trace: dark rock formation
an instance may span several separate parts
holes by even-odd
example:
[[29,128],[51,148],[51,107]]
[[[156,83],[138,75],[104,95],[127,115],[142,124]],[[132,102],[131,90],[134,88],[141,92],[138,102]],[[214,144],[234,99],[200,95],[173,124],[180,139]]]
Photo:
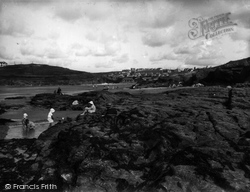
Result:
[[30,166],[35,162],[37,155],[37,154],[27,150],[28,149],[32,146],[35,140],[36,139],[15,139],[11,140],[0,140],[0,170],[1,168],[0,175],[0,182],[1,188],[0,190],[3,191],[5,183],[6,184],[25,184],[29,182],[34,176],[37,172],[37,169],[34,169]]
[[0,122],[0,140],[5,138],[7,134],[9,128],[8,127],[8,123],[13,122],[12,120],[8,119],[2,119],[1,117]]
[[[65,190],[74,191],[121,191],[125,192],[136,191],[154,191],[161,192],[165,191],[186,192],[216,192],[245,192],[250,191],[250,103],[249,99],[250,89],[234,89],[234,95],[232,99],[232,110],[228,110],[224,103],[228,98],[228,90],[223,88],[203,87],[204,88],[183,89],[152,95],[132,95],[120,93],[114,94],[103,92],[93,92],[84,95],[87,100],[89,95],[95,102],[103,105],[107,102],[112,101],[113,105],[121,111],[115,119],[107,119],[101,116],[101,112],[82,116],[77,119],[66,120],[50,128],[40,135],[38,139],[28,148],[24,154],[32,154],[27,157],[31,158],[33,154],[35,158],[28,161],[31,168],[25,176],[21,169],[15,169],[15,174],[20,175],[19,180],[31,184],[52,183],[57,185],[59,191]],[[16,176],[7,176],[14,164],[7,166],[1,174],[1,181],[12,181]],[[10,158],[11,149],[1,152],[6,158]],[[17,166],[26,168],[26,164],[21,160],[16,162]],[[0,148],[5,148],[3,142]]]
[[[89,101],[93,101],[97,106],[100,109],[104,107],[105,107],[106,103],[108,103],[116,101],[120,99],[121,100],[127,97],[132,97],[129,93],[123,92],[118,92],[113,94],[107,91],[101,91],[103,92],[97,91],[93,91],[91,92],[86,92],[75,96],[67,95],[60,95],[47,93],[43,94],[38,94],[31,98],[30,104],[37,107],[52,108],[56,109],[57,110],[83,110],[86,105]],[[71,104],[76,100],[78,100],[79,105],[75,106]]]

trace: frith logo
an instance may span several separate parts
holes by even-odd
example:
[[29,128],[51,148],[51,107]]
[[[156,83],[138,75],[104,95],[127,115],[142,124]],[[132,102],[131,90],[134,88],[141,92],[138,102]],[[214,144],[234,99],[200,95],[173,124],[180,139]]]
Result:
[[216,36],[221,35],[235,31],[234,26],[238,25],[237,24],[232,22],[229,17],[229,15],[232,13],[225,13],[210,18],[208,19],[203,19],[202,17],[196,18],[189,20],[189,26],[192,28],[188,33],[189,38],[193,40],[203,36],[207,39],[212,38]]
[[5,187],[6,190],[11,190],[11,191],[15,190],[15,191],[19,190],[21,191],[26,190],[24,191],[29,190],[57,190],[57,185],[53,184],[41,184],[39,185],[35,184],[27,185],[11,184],[6,184]]

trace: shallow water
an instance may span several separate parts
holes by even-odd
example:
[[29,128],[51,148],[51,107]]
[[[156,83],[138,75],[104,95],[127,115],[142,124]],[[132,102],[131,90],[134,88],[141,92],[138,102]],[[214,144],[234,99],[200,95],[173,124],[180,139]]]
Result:
[[[6,139],[10,139],[17,138],[15,139],[30,138],[36,138],[44,131],[49,128],[49,122],[46,120],[47,116],[48,110],[42,109],[36,109],[32,108],[33,110],[32,112],[30,109],[29,118],[30,120],[35,123],[36,126],[34,130],[27,131],[23,130],[23,126],[22,126],[20,117],[22,117],[22,114],[23,110],[17,110],[8,112],[2,115],[3,118],[11,119],[16,122],[10,123],[9,124],[9,129],[5,138]],[[54,117],[56,122],[64,118],[66,119],[67,117],[75,119],[82,111],[56,111]]]
[[39,135],[49,127],[49,123],[47,122],[39,122],[34,124],[36,125],[34,129],[28,130],[23,129],[23,127],[21,123],[17,124],[16,123],[12,125],[10,123],[9,128],[9,129],[5,138],[6,139],[11,139],[16,138],[14,139],[33,138],[38,138]]

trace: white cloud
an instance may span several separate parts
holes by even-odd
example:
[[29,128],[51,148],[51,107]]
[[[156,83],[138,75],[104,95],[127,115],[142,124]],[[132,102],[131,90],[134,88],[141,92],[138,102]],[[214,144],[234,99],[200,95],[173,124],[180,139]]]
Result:
[[166,53],[161,53],[157,55],[149,57],[151,62],[155,62],[165,60],[176,60],[181,62],[185,62],[185,64],[198,65],[208,65],[206,64],[213,65],[218,64],[218,60],[219,61],[224,58],[222,51],[219,46],[220,43],[216,41],[206,40],[202,41],[194,42],[187,44],[183,44],[173,49],[173,51]]
[[89,32],[88,32],[85,37],[87,37],[85,38],[91,41],[96,41],[97,40],[97,36],[93,34],[95,33],[91,32],[93,33]]
[[250,10],[248,9],[240,9],[230,15],[231,20],[239,26],[242,27],[246,28],[250,28],[250,16],[249,12]]
[[151,47],[159,47],[165,45],[168,41],[168,33],[164,30],[152,30],[154,31],[147,32],[142,38],[142,42],[146,45],[150,46]]
[[191,47],[193,54],[188,54],[186,58],[185,59],[185,63],[186,65],[199,66],[209,66],[220,65],[223,59],[224,59],[224,55],[220,46],[221,42],[218,40],[219,41],[214,40],[212,41],[204,40],[195,44]]
[[124,54],[120,56],[112,59],[113,62],[121,63],[125,63],[129,61],[129,59],[128,54]]
[[[177,1],[172,1],[173,5],[177,5],[181,7],[181,11],[189,10],[193,15],[205,17],[211,17],[215,16],[219,14],[225,13],[230,11],[234,6],[236,3],[236,5],[241,3],[240,1],[226,0],[213,0],[215,1],[207,0],[179,0]],[[181,14],[180,11],[179,14]]]
[[84,19],[89,19],[90,21],[94,21],[103,20],[107,18],[111,15],[112,11],[112,8],[105,2],[98,1],[98,3],[85,1],[61,1],[60,3],[56,1],[55,16],[60,18],[65,21],[72,23],[76,22],[77,20]]
[[42,45],[38,46],[36,46],[36,42],[38,41],[24,40],[20,43],[20,53],[24,56],[29,56],[44,57],[44,47]]
[[110,68],[114,67],[114,64],[111,62],[106,62],[102,63],[96,63],[95,66],[97,68]]
[[135,65],[139,63],[138,60],[134,59],[133,61],[133,65],[134,63]]
[[57,4],[56,8],[55,9],[55,15],[63,20],[70,22],[74,22],[82,17],[82,10],[76,4],[69,2],[67,3],[65,2],[61,4]]
[[[158,1],[106,0],[83,1],[75,0],[71,1],[61,0],[34,0],[7,1],[3,0],[0,4],[2,8],[0,14],[0,40],[1,44],[0,55],[2,59],[7,57],[12,64],[18,56],[23,63],[31,60],[56,65],[66,65],[79,70],[113,70],[131,67],[137,67],[150,66],[154,63],[155,67],[160,66],[189,65],[194,64],[198,65],[219,64],[223,61],[241,59],[249,54],[250,30],[249,11],[240,1],[222,1],[199,0]],[[224,35],[229,38],[219,37],[221,44],[215,39],[208,41],[203,38],[192,40],[188,38],[189,27],[187,22],[192,18],[196,18],[200,16],[204,18],[212,17],[227,12],[231,12],[230,19],[238,25],[235,33]]]
[[4,46],[0,46],[0,58],[7,60],[10,60],[14,58],[13,54],[11,54],[8,52],[7,51],[5,47]]
[[73,43],[73,45],[72,43],[70,48],[72,49],[79,50],[83,48],[83,45],[79,43]]
[[248,43],[244,41],[240,41],[239,44],[239,46],[237,50],[234,51],[237,53],[244,53],[242,54],[246,53],[246,50],[248,50]]
[[40,57],[46,59],[46,58],[51,59],[64,58],[68,56],[60,47],[57,43],[56,41],[53,41],[48,44],[41,44],[38,47],[36,43],[39,43],[39,41],[37,42],[29,41],[25,41],[21,43],[20,47],[20,51],[23,56],[31,56]]
[[243,40],[250,41],[250,28],[245,28],[239,27],[238,26],[237,31],[238,32],[230,34],[231,38],[236,41],[239,40]]
[[85,7],[83,11],[84,11],[84,15],[92,21],[100,20],[102,21],[106,19],[112,15],[114,7],[113,9],[108,3],[100,1],[97,2],[99,3],[88,3],[88,6]]
[[141,14],[141,12],[139,12],[139,24],[141,27],[152,28],[163,28],[171,26],[176,20],[176,16],[178,16],[178,13],[179,7],[175,6],[177,7],[174,6],[170,3],[166,1],[156,1],[153,3],[151,2],[145,3],[144,7],[144,14]]
[[198,53],[196,52],[200,50],[194,49],[193,48],[193,47],[186,45],[182,45],[184,46],[180,46],[174,49],[174,53],[179,55],[186,54],[193,54]]
[[76,57],[77,56],[87,56],[91,54],[91,50],[89,48],[83,47],[79,49],[75,52]]
[[186,39],[187,41],[187,31],[182,30],[178,29],[182,27],[181,25],[173,25],[166,28],[158,29],[150,29],[142,30],[143,34],[142,39],[143,44],[147,45],[151,47],[161,47],[165,45],[167,45],[171,47],[175,47],[179,45],[185,41]]
[[120,43],[115,41],[111,41],[109,42],[105,42],[107,43],[100,44],[94,49],[92,49],[91,54],[94,56],[113,56],[117,54],[121,49]]
[[55,40],[59,38],[60,36],[61,35],[57,32],[51,32],[48,36],[48,38],[53,39],[51,40]]
[[166,53],[164,54],[162,53],[155,56],[151,56],[150,59],[150,61],[155,62],[163,60],[176,60],[180,59],[177,54],[170,52],[172,53]]
[[58,47],[47,47],[44,51],[44,56],[50,59],[65,58],[68,56]]
[[25,22],[25,21],[19,18],[13,18],[9,17],[8,19],[1,19],[0,22],[0,34],[4,35],[17,36],[31,36],[34,32],[34,30],[30,29]]

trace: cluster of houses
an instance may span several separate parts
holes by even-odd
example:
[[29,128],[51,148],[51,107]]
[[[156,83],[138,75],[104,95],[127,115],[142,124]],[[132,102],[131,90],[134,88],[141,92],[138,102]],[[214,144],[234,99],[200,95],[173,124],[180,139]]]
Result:
[[133,68],[129,69],[125,69],[121,71],[117,72],[113,72],[108,74],[107,77],[113,80],[115,80],[119,78],[123,78],[122,82],[127,83],[132,83],[136,80],[134,79],[140,78],[144,80],[156,80],[160,77],[166,77],[170,75],[171,74],[183,72],[190,72],[194,70],[193,68],[179,69],[172,69],[152,68]]

